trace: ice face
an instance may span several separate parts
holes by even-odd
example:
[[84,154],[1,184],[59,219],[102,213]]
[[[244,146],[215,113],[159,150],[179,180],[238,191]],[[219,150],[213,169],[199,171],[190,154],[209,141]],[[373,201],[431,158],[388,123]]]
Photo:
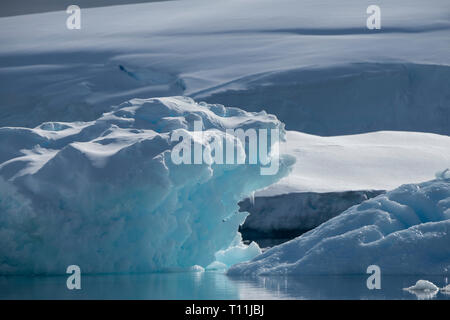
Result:
[[439,179],[419,184],[404,185],[394,190],[350,208],[338,216],[326,222],[315,229],[293,240],[271,249],[249,262],[235,265],[228,271],[230,275],[281,274],[365,274],[368,266],[375,265],[380,267],[382,274],[450,274],[450,231],[450,180],[441,174]]
[[[280,139],[284,139],[284,125],[273,116],[265,113],[251,113],[218,105],[199,104],[188,98],[172,97],[149,99],[135,99],[122,104],[98,119],[90,122],[45,123],[33,129],[5,127],[0,129],[0,261],[0,274],[63,274],[68,265],[77,264],[84,273],[122,272],[144,272],[171,269],[188,268],[194,265],[205,267],[216,260],[215,254],[222,249],[222,263],[236,262],[255,257],[259,249],[252,247],[248,250],[235,240],[238,228],[248,214],[238,211],[238,202],[245,196],[276,181],[287,173],[292,164],[292,158],[281,157],[278,174],[261,176],[260,165],[215,164],[177,165],[172,162],[171,153],[178,142],[171,139],[173,133],[182,130],[185,134],[197,137],[194,143],[206,148],[211,145],[211,135],[233,139],[226,135],[226,129],[251,128],[279,129]],[[206,134],[200,139],[192,129],[195,121],[201,123]],[[243,144],[236,144],[236,154],[249,152]]]

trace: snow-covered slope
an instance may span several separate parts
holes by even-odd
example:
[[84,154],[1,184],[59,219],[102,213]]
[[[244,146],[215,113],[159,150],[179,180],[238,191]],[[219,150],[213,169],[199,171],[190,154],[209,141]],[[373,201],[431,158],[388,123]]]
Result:
[[336,67],[327,66],[295,69],[251,76],[213,89],[204,91],[193,96],[212,103],[218,102],[228,105],[246,105],[246,110],[257,111],[263,106],[268,112],[276,113],[289,129],[319,135],[331,136],[385,130],[393,130],[431,132],[442,134],[450,134],[450,88],[450,67],[441,65],[432,65],[391,62],[383,63],[357,63]]
[[340,215],[326,222],[315,229],[291,241],[270,249],[250,262],[236,265],[229,270],[230,275],[279,274],[363,274],[370,265],[380,266],[382,274],[450,274],[450,195],[450,176],[447,172],[435,180],[419,184],[404,185],[388,193],[366,201],[349,209]]
[[380,130],[410,130],[449,134],[449,54],[450,3],[445,0],[422,1],[418,0],[377,1],[381,8],[382,30],[366,30],[367,7],[373,3],[368,0],[321,1],[307,0],[231,0],[225,1],[185,0],[101,8],[82,9],[81,30],[66,30],[65,20],[68,16],[64,11],[0,19],[0,96],[0,126],[36,126],[45,121],[95,120],[112,105],[135,97],[144,98],[159,96],[188,95],[201,100],[219,102],[256,111],[264,109],[279,116],[288,129],[323,135],[335,135]]
[[[223,249],[217,259],[223,263],[240,261],[253,257],[260,252],[256,243],[248,247],[242,245],[237,231],[247,214],[238,212],[238,201],[255,190],[271,184],[287,173],[293,159],[281,158],[278,175],[260,175],[260,165],[175,164],[170,157],[177,140],[172,140],[172,133],[181,131],[193,138],[196,145],[210,147],[212,143],[236,138],[225,133],[226,128],[278,128],[283,136],[283,125],[274,116],[263,113],[250,113],[237,109],[214,105],[198,104],[188,98],[173,97],[156,99],[135,99],[122,104],[93,122],[46,122],[35,128],[0,127],[0,274],[63,274],[67,266],[76,263],[86,273],[121,272],[144,272],[201,265],[205,267],[216,259],[214,254]],[[194,121],[199,121],[206,133],[202,138],[198,132],[192,132]],[[245,153],[243,146],[238,144],[234,153]]]

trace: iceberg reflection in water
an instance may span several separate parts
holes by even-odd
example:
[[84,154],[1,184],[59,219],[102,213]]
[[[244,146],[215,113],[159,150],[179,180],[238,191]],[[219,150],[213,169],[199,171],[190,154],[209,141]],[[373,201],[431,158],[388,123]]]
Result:
[[[419,276],[382,276],[381,290],[369,290],[366,286],[367,275],[333,276],[294,276],[284,277],[278,276],[247,278],[239,278],[229,277],[222,273],[214,272],[186,272],[184,273],[161,273],[122,275],[88,275],[82,276],[82,290],[67,290],[65,276],[34,277],[16,276],[0,276],[0,299],[201,299],[254,299],[258,300],[275,299],[423,299],[423,296],[416,296],[402,289],[415,283]],[[446,286],[449,280],[442,276],[421,276],[442,287]],[[450,296],[440,292],[435,295],[428,297],[434,299],[450,299]]]

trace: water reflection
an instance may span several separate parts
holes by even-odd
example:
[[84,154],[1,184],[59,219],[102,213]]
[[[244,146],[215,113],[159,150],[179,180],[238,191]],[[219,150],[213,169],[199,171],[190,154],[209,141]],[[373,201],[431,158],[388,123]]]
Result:
[[[416,282],[421,277],[415,276],[383,276],[381,282],[381,290],[369,290],[366,285],[367,276],[363,275],[347,275],[343,276],[301,276],[279,277],[260,277],[252,279],[245,278],[239,279],[232,279],[232,281],[247,283],[247,287],[251,281],[254,286],[272,293],[273,296],[283,299],[331,299],[335,300],[346,299],[445,299],[450,299],[450,295],[446,295],[442,292],[437,292],[425,294],[424,292],[416,292],[413,294],[402,289]],[[425,278],[440,286],[445,286],[448,280],[442,276],[430,276]]]
[[439,291],[439,290],[430,291],[418,290],[404,290],[406,291],[414,295],[415,295],[418,300],[429,300],[434,299],[437,295]]
[[[67,290],[66,285],[66,277],[22,277],[16,276],[0,277],[0,299],[197,299],[248,299],[252,300],[281,299],[450,299],[450,296],[438,291],[434,295],[412,294],[402,289],[415,283],[420,277],[414,276],[383,276],[381,290],[369,290],[366,286],[367,276],[314,276],[280,277],[231,278],[220,272],[192,272],[190,273],[162,273],[131,275],[86,275],[82,277],[82,290]],[[437,276],[425,278],[441,287],[448,284],[446,278]]]

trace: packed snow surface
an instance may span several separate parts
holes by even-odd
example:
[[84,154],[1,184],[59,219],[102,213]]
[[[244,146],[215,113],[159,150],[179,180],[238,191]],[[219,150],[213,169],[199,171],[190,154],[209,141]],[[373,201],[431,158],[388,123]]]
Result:
[[281,152],[295,157],[296,161],[292,173],[275,184],[262,191],[256,192],[255,197],[272,196],[290,193],[313,192],[336,192],[352,190],[391,190],[403,184],[427,181],[434,178],[435,172],[450,166],[450,136],[415,132],[401,132],[385,131],[362,134],[331,137],[321,137],[294,131],[287,131],[286,142],[282,143],[280,147]]
[[[293,159],[281,157],[278,175],[260,175],[260,165],[216,164],[177,165],[172,162],[171,153],[179,141],[172,141],[171,134],[183,132],[192,138],[195,145],[210,147],[213,141],[223,142],[227,139],[237,142],[236,137],[224,132],[230,128],[278,128],[281,140],[284,135],[283,125],[275,116],[264,113],[252,113],[219,105],[199,104],[188,98],[170,97],[171,98],[135,99],[124,103],[92,122],[46,122],[34,128],[0,127],[0,274],[62,274],[68,265],[75,264],[85,273],[122,272],[140,272],[184,268],[198,265],[205,267],[214,261],[227,265],[252,258],[261,252],[256,244],[244,247],[237,231],[247,214],[238,211],[238,201],[255,190],[271,184],[287,173]],[[201,136],[192,130],[195,121],[200,122],[205,133]],[[236,144],[235,154],[249,152],[242,144]]]
[[364,274],[369,265],[378,265],[384,274],[450,274],[450,183],[450,179],[441,176],[437,179],[419,184],[408,184],[352,207],[336,217],[295,239],[270,249],[251,261],[233,266],[228,272],[232,275],[295,274]]

